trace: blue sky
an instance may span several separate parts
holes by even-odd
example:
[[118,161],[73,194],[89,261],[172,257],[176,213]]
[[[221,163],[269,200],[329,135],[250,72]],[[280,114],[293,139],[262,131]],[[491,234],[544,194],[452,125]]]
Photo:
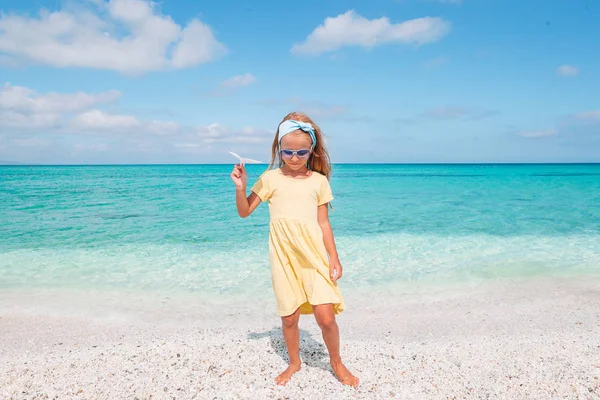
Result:
[[304,111],[324,129],[333,162],[600,162],[600,4],[593,0],[552,1],[480,0],[275,1],[219,1],[173,0],[152,3],[140,0],[3,0],[0,9],[0,161],[59,164],[106,163],[203,163],[234,162],[227,150],[268,162],[271,141],[278,123],[289,111]]

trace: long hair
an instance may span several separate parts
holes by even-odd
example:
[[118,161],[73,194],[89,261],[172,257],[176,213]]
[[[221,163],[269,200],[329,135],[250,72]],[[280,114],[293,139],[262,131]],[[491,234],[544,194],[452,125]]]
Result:
[[[309,123],[313,126],[315,132],[316,144],[307,162],[308,167],[312,170],[320,173],[330,179],[331,173],[331,166],[330,157],[324,142],[324,135],[319,127],[305,114],[298,112],[291,112],[283,118],[280,124],[284,121],[292,119],[293,120]],[[280,167],[284,165],[284,163],[280,156],[279,147],[279,128],[277,131],[272,146],[271,162],[269,168]]]

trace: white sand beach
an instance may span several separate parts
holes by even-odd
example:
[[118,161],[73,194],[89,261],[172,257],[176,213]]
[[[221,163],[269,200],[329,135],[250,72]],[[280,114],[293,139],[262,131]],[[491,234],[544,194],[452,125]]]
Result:
[[[206,316],[188,314],[184,319],[172,304],[170,309],[142,312],[129,305],[129,313],[109,316],[98,303],[91,314],[77,312],[73,305],[49,312],[56,305],[46,298],[3,292],[0,296],[0,398],[5,399],[367,399],[559,399],[600,399],[600,279],[537,279],[524,282],[486,285],[452,294],[427,294],[371,293],[371,297],[348,296],[348,310],[338,317],[342,338],[342,357],[349,368],[361,378],[359,389],[343,387],[334,377],[329,366],[327,353],[314,318],[305,315],[300,321],[303,368],[284,388],[274,385],[274,377],[285,368],[287,357],[277,316],[272,311],[252,313],[252,305],[239,311],[227,309],[227,318],[218,318],[219,306]],[[82,300],[80,310],[89,309],[95,300]],[[254,307],[263,310],[271,304]]]

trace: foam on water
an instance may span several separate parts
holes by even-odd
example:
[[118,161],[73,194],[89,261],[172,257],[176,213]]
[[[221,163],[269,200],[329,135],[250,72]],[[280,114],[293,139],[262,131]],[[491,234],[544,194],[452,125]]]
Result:
[[[246,245],[228,250],[208,249],[199,253],[194,245],[126,245],[97,248],[67,249],[26,249],[3,252],[3,267],[0,271],[0,287],[50,287],[141,290],[165,293],[185,292],[217,297],[241,295],[249,298],[270,289],[270,274],[266,244],[251,246]],[[385,234],[371,237],[343,237],[338,240],[338,249],[345,269],[344,286],[361,288],[382,285],[390,282],[432,284],[454,283],[462,281],[535,276],[569,276],[598,272],[600,263],[600,241],[594,235],[577,235],[562,237],[538,237],[532,236],[500,237],[484,235],[451,237],[435,235]]]

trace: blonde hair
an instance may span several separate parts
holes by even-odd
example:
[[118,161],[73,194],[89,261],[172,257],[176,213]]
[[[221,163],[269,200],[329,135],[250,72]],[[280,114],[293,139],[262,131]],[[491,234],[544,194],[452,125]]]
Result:
[[[307,161],[308,167],[312,170],[320,173],[330,179],[331,173],[331,164],[329,154],[326,148],[323,140],[324,136],[321,130],[306,114],[298,112],[291,112],[283,118],[282,122],[288,120],[294,120],[309,123],[313,126],[316,140],[316,144]],[[274,166],[280,167],[284,165],[284,163],[280,156],[279,147],[279,130],[278,128],[272,145],[272,154],[269,169],[276,167]]]

